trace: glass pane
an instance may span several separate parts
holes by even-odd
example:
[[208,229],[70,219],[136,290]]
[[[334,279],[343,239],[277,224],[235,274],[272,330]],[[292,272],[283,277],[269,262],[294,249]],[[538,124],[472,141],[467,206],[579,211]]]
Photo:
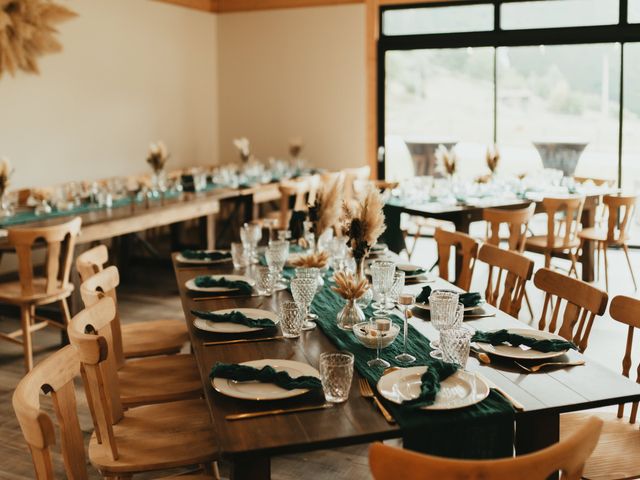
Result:
[[387,52],[385,60],[386,76],[385,91],[386,175],[387,179],[401,179],[418,175],[432,175],[435,171],[434,150],[441,144],[450,147],[454,146],[460,162],[459,170],[465,176],[475,176],[484,173],[484,157],[487,146],[493,143],[493,47],[478,48],[400,51]]
[[516,175],[543,168],[563,169],[566,175],[616,180],[617,175],[620,56],[620,44],[589,44],[531,47],[500,47],[497,52],[498,68],[497,76],[498,96],[497,124],[498,139],[503,159],[500,166]]
[[640,0],[628,0],[628,23],[640,23]]
[[625,44],[624,87],[623,149],[622,168],[622,187],[640,191],[640,137],[637,133],[640,128],[640,91],[636,87],[640,81],[640,43]]
[[541,0],[519,3],[506,3],[501,6],[501,28],[506,30],[515,29],[549,28],[617,24],[619,19],[619,0]]
[[492,30],[494,26],[494,5],[470,5],[468,6],[438,7],[392,10],[384,11],[382,21],[382,31],[384,35],[401,35],[424,34],[451,33]]

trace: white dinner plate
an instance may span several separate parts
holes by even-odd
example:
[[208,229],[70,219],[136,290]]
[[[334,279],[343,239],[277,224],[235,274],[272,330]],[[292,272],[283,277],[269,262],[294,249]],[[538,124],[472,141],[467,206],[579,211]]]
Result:
[[[483,298],[478,305],[469,307],[464,307],[464,312],[469,312],[477,309],[483,307],[486,302]],[[430,304],[426,303],[417,303],[416,302],[415,307],[425,310],[430,311],[431,309]]]
[[[190,264],[211,264],[228,263],[233,259],[231,257],[223,259],[216,260],[200,259],[190,259],[183,256],[181,252],[176,255],[176,260],[181,263]],[[205,252],[209,253],[214,252],[227,253],[229,252],[217,250],[205,250]]]
[[[507,358],[522,360],[542,360],[557,357],[565,354],[567,350],[556,352],[541,352],[524,346],[514,347],[507,345],[498,345],[494,346],[490,344],[486,343],[477,342],[480,347],[487,353]],[[508,329],[508,332],[533,338],[542,340],[547,339],[553,339],[566,340],[558,335],[547,332],[531,329]]]
[[[484,380],[473,373],[462,370],[458,370],[445,380],[441,382],[441,387],[436,396],[433,404],[421,408],[425,410],[449,410],[467,407],[483,401],[490,394],[490,389]],[[420,392],[421,384],[421,378],[427,368],[426,366],[417,366],[397,370],[381,377],[377,385],[378,392],[386,399],[394,403],[399,404],[418,397]]]
[[[229,379],[221,378],[214,378],[212,381],[213,388],[221,394],[234,398],[248,400],[257,400],[261,401],[276,400],[294,397],[307,393],[309,389],[302,389],[286,390],[274,384],[257,382],[237,382]],[[292,378],[296,378],[300,376],[313,376],[320,378],[319,372],[314,368],[308,364],[295,361],[279,359],[263,359],[244,362],[240,365],[247,365],[256,368],[261,368],[267,365],[271,366],[277,371],[286,371]]]
[[[185,282],[185,287],[189,290],[199,292],[208,292],[219,293],[237,291],[237,289],[235,289],[224,287],[199,287],[195,285],[195,277]],[[211,275],[210,277],[217,279],[224,278],[230,281],[243,281],[248,283],[249,285],[254,286],[255,284],[254,280],[248,277],[239,275]]]
[[[214,333],[245,333],[263,330],[263,328],[251,327],[244,325],[231,322],[216,322],[200,318],[196,316],[193,323],[195,327],[201,330]],[[245,308],[234,308],[232,309],[217,310],[213,313],[220,314],[225,314],[237,311],[252,319],[259,319],[266,318],[272,320],[277,325],[279,321],[277,314],[268,310]]]

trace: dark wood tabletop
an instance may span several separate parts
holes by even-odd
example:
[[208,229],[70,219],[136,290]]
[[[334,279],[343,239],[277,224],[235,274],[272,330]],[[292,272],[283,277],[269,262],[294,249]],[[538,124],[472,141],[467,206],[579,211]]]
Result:
[[[220,273],[243,273],[234,271],[230,263],[213,267],[191,266],[178,263],[173,255],[174,268],[194,352],[200,371],[205,393],[214,422],[221,454],[232,463],[232,479],[267,479],[270,475],[270,456],[341,446],[403,436],[399,426],[388,424],[370,402],[360,396],[356,381],[352,385],[349,401],[329,409],[235,421],[224,420],[228,414],[323,403],[320,393],[277,402],[255,402],[232,399],[215,392],[209,381],[210,368],[218,361],[231,363],[270,358],[304,361],[317,369],[320,353],[337,349],[320,329],[304,332],[299,339],[276,340],[253,343],[212,346],[204,346],[202,342],[241,338],[237,335],[224,335],[202,332],[193,327],[192,309],[211,310],[230,308],[260,308],[276,311],[278,302],[291,297],[285,289],[269,297],[244,297],[194,301],[197,294],[187,291],[184,285],[186,281],[198,275]],[[557,441],[559,436],[559,414],[620,403],[640,400],[640,386],[619,374],[576,352],[569,352],[565,360],[585,358],[586,365],[530,374],[508,361],[495,361],[489,366],[481,364],[474,358],[469,359],[467,370],[477,371],[524,406],[524,410],[516,413],[516,449],[519,454],[539,449]],[[528,328],[521,322],[487,305],[493,316],[468,321],[475,328],[485,330],[500,328]],[[411,322],[421,333],[432,339],[435,332],[429,322],[416,317]],[[446,282],[438,279],[431,286],[450,287]],[[418,291],[422,285],[406,286],[407,291]]]

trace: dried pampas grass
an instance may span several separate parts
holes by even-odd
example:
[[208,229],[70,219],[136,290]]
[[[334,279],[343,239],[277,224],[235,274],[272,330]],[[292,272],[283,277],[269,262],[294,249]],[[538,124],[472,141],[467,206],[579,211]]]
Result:
[[363,296],[368,288],[368,282],[366,278],[358,279],[354,274],[340,271],[334,274],[334,279],[336,286],[331,289],[343,298],[347,300],[355,300]]
[[329,254],[324,251],[321,252],[313,253],[295,258],[295,259],[290,262],[293,266],[297,267],[312,268],[323,268],[327,265],[329,258]]
[[491,147],[487,148],[486,158],[486,162],[488,167],[493,175],[496,171],[500,161],[500,154],[497,145],[494,145],[491,149]]
[[457,170],[457,154],[452,150],[447,149],[444,145],[439,145],[435,153],[436,158],[437,162],[437,169],[442,173],[450,175],[454,175]]
[[373,185],[369,185],[364,193],[362,201],[355,206],[349,205],[346,201],[343,205],[343,213],[341,221],[342,227],[342,232],[349,240],[349,245],[352,249],[355,260],[364,258],[372,245],[376,243],[378,239],[386,229],[385,222],[385,217],[383,211],[384,203],[381,195],[377,188]]
[[67,8],[55,3],[51,0],[0,0],[0,78],[5,71],[13,75],[19,70],[35,74],[40,73],[36,62],[40,56],[61,51],[62,46],[56,37],[57,31],[53,26],[76,16],[74,12]]
[[0,196],[8,189],[10,182],[10,178],[13,172],[11,165],[8,159],[2,158],[0,161]]
[[342,198],[342,183],[341,178],[337,177],[332,181],[324,183],[317,194],[314,203],[309,206],[309,220],[314,224],[314,234],[318,237],[324,233],[327,229],[331,228],[338,223],[340,216],[340,205]]

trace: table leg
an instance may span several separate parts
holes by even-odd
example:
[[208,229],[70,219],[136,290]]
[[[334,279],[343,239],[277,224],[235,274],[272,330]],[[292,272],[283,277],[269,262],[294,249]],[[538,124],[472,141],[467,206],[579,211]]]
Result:
[[206,216],[206,237],[207,249],[211,250],[215,249],[216,245],[215,224],[215,214],[210,214]]
[[[594,281],[594,242],[586,241],[583,246],[580,261],[582,264],[582,280],[589,282]],[[595,220],[597,204],[595,200],[588,199],[583,209],[581,221],[583,228],[589,228],[595,226]]]
[[[516,424],[515,447],[516,455],[522,455],[534,452],[540,450],[558,442],[560,435],[559,429],[560,423],[559,414],[549,413],[537,413],[523,416],[517,419]],[[556,479],[559,477],[555,474],[548,478]]]
[[266,456],[252,456],[250,458],[246,457],[236,457],[231,461],[230,480],[270,480],[270,457]]

